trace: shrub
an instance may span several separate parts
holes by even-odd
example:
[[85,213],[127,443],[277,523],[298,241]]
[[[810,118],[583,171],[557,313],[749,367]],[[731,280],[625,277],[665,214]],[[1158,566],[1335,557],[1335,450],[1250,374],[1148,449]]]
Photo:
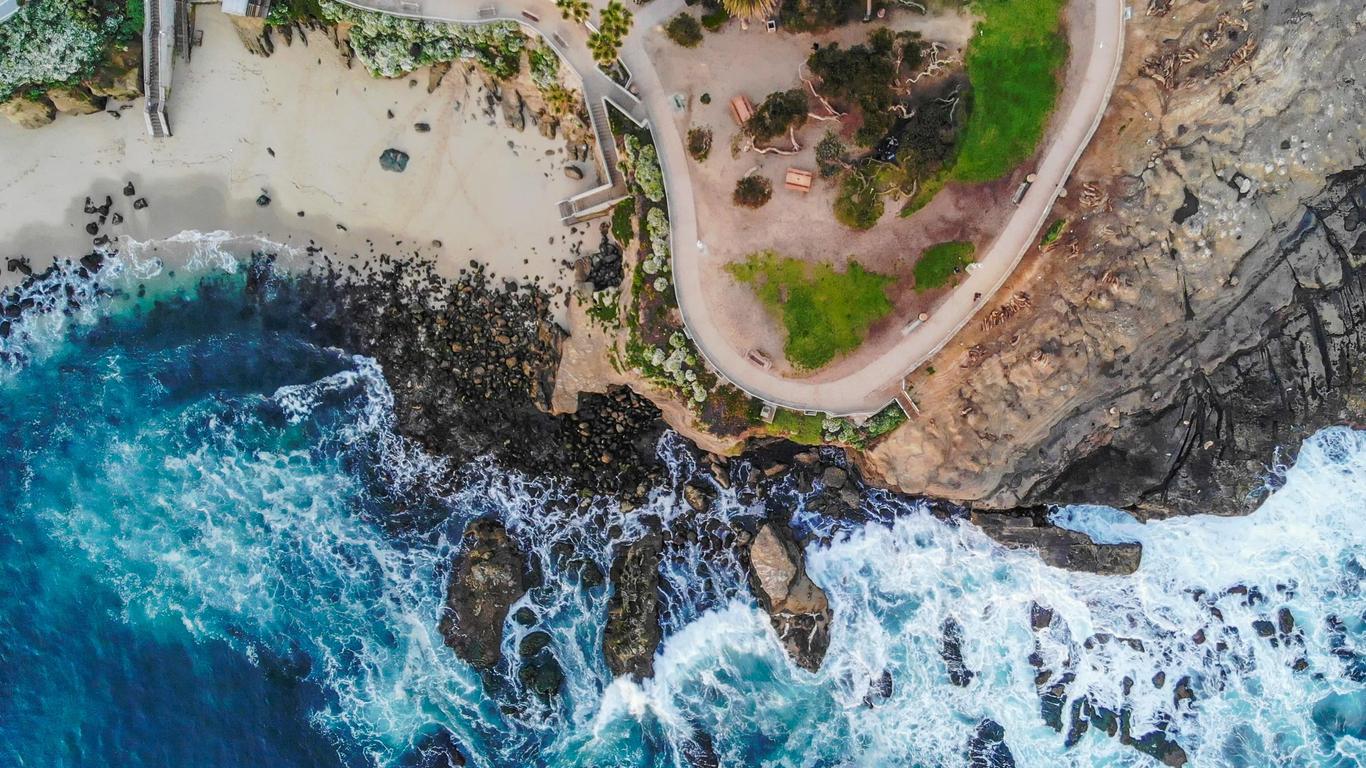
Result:
[[620,202],[614,207],[612,216],[611,229],[613,237],[624,249],[628,247],[634,238],[633,220],[635,211],[635,199],[628,199]]
[[652,144],[645,144],[640,147],[635,159],[635,177],[636,185],[644,196],[652,202],[663,202],[665,194],[663,175],[658,160],[655,148]]
[[694,128],[688,131],[687,144],[689,153],[698,162],[705,161],[709,155],[712,145],[713,136],[711,130],[706,128]]
[[846,226],[854,229],[865,230],[872,228],[882,216],[884,209],[882,195],[873,182],[861,172],[856,171],[846,174],[842,181],[835,205],[835,214],[838,221]]
[[891,35],[871,35],[868,43],[842,49],[836,44],[832,44],[812,54],[808,60],[808,68],[822,80],[821,90],[824,95],[846,99],[856,103],[864,120],[855,138],[861,144],[867,146],[876,143],[891,127],[893,120],[889,111],[894,101],[892,86],[895,75],[893,55],[894,40]]
[[705,105],[709,104],[713,101],[710,93],[703,93],[700,98],[701,103]]
[[733,196],[733,201],[735,205],[756,209],[763,206],[772,198],[772,184],[766,177],[755,175],[750,175],[739,180],[736,185]]
[[771,93],[756,110],[744,127],[757,141],[765,141],[784,134],[791,127],[799,127],[805,122],[808,112],[808,104],[806,92],[798,88],[792,90]]
[[53,85],[73,81],[91,72],[107,46],[119,32],[122,15],[115,13],[103,18],[90,4],[76,0],[45,0],[21,5],[15,15],[0,24],[0,99],[6,99],[26,84]]
[[462,59],[473,60],[495,77],[506,80],[520,72],[522,53],[528,42],[515,21],[476,26],[424,22],[371,11],[360,10],[331,0],[321,0],[320,8],[327,20],[336,23],[351,22],[350,43],[358,58],[371,74],[383,77],[397,77],[432,63]]
[[827,132],[816,147],[815,154],[821,176],[828,178],[834,176],[843,168],[846,161],[846,147],[837,134],[832,130]]
[[702,28],[697,19],[689,13],[680,13],[671,20],[666,27],[666,32],[669,38],[679,45],[688,48],[697,47],[703,40]]
[[782,5],[780,11],[780,19],[784,27],[796,32],[825,30],[844,23],[850,19],[855,8],[862,9],[864,3],[857,3],[852,0],[787,0]]
[[730,20],[730,16],[726,10],[722,7],[709,12],[703,15],[701,19],[701,25],[711,32],[716,32]]
[[670,231],[668,218],[663,209],[658,207],[652,207],[646,215],[646,231],[650,240],[653,257],[660,261],[660,270],[667,270],[670,255],[669,240]]
[[1041,242],[1041,247],[1046,248],[1056,243],[1061,237],[1067,228],[1068,221],[1062,217],[1053,221],[1043,235]]

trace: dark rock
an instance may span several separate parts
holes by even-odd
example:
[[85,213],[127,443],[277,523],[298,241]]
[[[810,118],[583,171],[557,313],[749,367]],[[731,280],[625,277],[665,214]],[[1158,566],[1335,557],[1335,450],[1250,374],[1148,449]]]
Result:
[[110,220],[112,225],[118,226],[124,221],[124,217],[119,213],[113,213]]
[[974,673],[967,668],[964,662],[962,654],[962,626],[954,617],[947,617],[941,627],[941,643],[940,654],[947,667],[950,681],[955,686],[966,687],[974,677]]
[[826,468],[822,474],[822,481],[825,487],[837,490],[843,488],[848,480],[848,475],[847,471],[840,467],[832,466]]
[[443,727],[422,736],[412,750],[402,756],[397,763],[397,768],[463,768],[467,763],[463,750],[455,736],[447,729]]
[[421,133],[425,133],[430,132],[431,128],[430,124],[425,122],[419,122],[414,124],[414,128],[417,132]]
[[786,523],[769,521],[762,525],[750,546],[748,553],[750,587],[761,606],[768,614],[779,640],[795,663],[807,671],[817,671],[820,667],[829,643],[829,628],[831,613],[825,593],[809,579],[805,571],[803,554]]
[[1275,626],[1271,621],[1262,619],[1252,621],[1252,627],[1260,637],[1273,637],[1276,631]]
[[1282,606],[1277,613],[1277,622],[1279,632],[1284,635],[1290,635],[1295,629],[1295,622],[1293,616],[1288,608]]
[[524,557],[500,523],[489,518],[471,521],[464,532],[460,554],[456,558],[447,588],[445,609],[440,620],[439,629],[446,643],[463,659],[481,669],[492,669],[501,659],[501,642],[504,622],[511,605],[523,596],[530,586]]
[[383,170],[393,172],[400,173],[405,170],[409,161],[409,155],[405,152],[392,148],[387,148],[381,154],[379,160],[380,166]]
[[140,197],[133,201],[133,208],[136,210],[140,210],[144,209],[148,207],[148,203],[146,199],[142,197]]
[[659,618],[660,601],[658,565],[661,557],[662,539],[659,533],[650,533],[628,546],[616,559],[611,568],[611,582],[614,588],[608,603],[608,615],[603,639],[605,656],[609,669],[614,676],[629,675],[640,680],[653,676],[653,659],[661,637]]
[[80,258],[80,264],[89,272],[93,274],[98,272],[102,269],[104,257],[98,253],[89,253]]
[[864,706],[872,708],[886,702],[892,695],[894,690],[893,677],[889,670],[884,669],[880,676],[870,684],[869,688],[863,699]]
[[524,661],[518,672],[518,678],[527,689],[544,698],[557,695],[563,686],[564,675],[558,660],[547,650],[541,650],[530,658]]
[[126,183],[126,184],[122,191],[123,195],[127,197],[133,197],[136,193],[134,185],[131,181]]
[[17,272],[27,277],[32,275],[32,269],[26,257],[15,257],[7,259],[7,270],[11,272]]
[[551,644],[552,639],[548,632],[538,630],[527,634],[522,639],[518,649],[519,656],[530,657],[535,655]]
[[582,169],[576,165],[571,164],[564,166],[563,169],[565,176],[572,180],[578,181],[584,179],[585,175]]
[[984,719],[978,726],[968,745],[967,754],[967,765],[971,768],[1014,768],[1015,762],[1012,754],[1005,742],[1004,728],[994,720]]
[[85,231],[90,235],[96,235],[99,230],[99,225],[95,222],[89,222],[85,227]]
[[714,491],[700,482],[694,481],[683,485],[683,496],[687,504],[696,511],[705,512],[710,506],[715,496]]
[[1051,608],[1034,603],[1031,603],[1030,617],[1032,630],[1042,630],[1048,628],[1052,621],[1054,613]]
[[255,201],[257,205],[263,207],[268,206],[271,202],[271,198],[267,194],[263,193],[257,197]]
[[1036,550],[1044,562],[1058,568],[1109,575],[1126,575],[1136,572],[1141,559],[1141,545],[1136,543],[1101,544],[1082,533],[1057,527],[1040,518],[1010,513],[974,512],[970,516],[971,520],[993,539],[1009,548],[1016,549],[1024,548]]

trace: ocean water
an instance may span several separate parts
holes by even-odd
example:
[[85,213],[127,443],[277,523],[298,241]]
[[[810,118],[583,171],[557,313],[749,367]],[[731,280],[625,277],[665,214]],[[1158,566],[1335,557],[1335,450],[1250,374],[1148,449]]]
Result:
[[[649,681],[612,680],[600,653],[607,587],[582,585],[583,559],[609,570],[612,547],[641,535],[648,514],[678,529],[706,532],[722,521],[763,515],[763,506],[726,489],[706,519],[689,510],[676,491],[698,469],[675,435],[658,446],[672,476],[643,508],[623,513],[611,499],[594,499],[590,515],[565,513],[571,495],[551,479],[518,475],[484,459],[458,468],[470,482],[445,496],[432,490],[445,465],[392,432],[393,397],[375,361],[326,345],[279,297],[249,301],[233,260],[219,254],[173,273],[150,261],[113,261],[96,282],[66,271],[28,293],[58,309],[15,321],[0,349],[0,766],[435,766],[440,745],[454,739],[479,766],[684,766],[710,748],[721,766],[964,766],[969,740],[985,717],[999,723],[1020,766],[1157,764],[1094,726],[1072,746],[1042,719],[1035,675],[1070,676],[1067,698],[1125,713],[1135,737],[1162,725],[1197,766],[1352,766],[1366,764],[1366,641],[1366,435],[1340,428],[1319,433],[1287,468],[1268,456],[1266,499],[1254,515],[1233,519],[1195,517],[1141,525],[1114,509],[1075,507],[1056,511],[1055,520],[1105,541],[1140,540],[1144,564],[1133,577],[1102,577],[1050,569],[1031,553],[1004,551],[970,526],[937,521],[916,502],[873,491],[857,520],[822,520],[792,487],[777,494],[816,541],[807,550],[811,577],[828,592],[835,616],[830,651],[819,673],[799,671],[783,655],[733,556],[703,556],[706,536],[680,537],[665,551],[665,640]],[[544,567],[546,582],[523,600],[538,613],[567,679],[560,696],[548,703],[521,689],[516,648],[526,630],[510,621],[504,651],[512,663],[492,689],[442,644],[436,627],[450,562],[466,522],[496,515]],[[939,649],[948,618],[962,626],[962,654],[974,678],[964,687],[953,685]],[[865,703],[884,671],[893,682],[885,702]],[[1052,608],[1052,625],[1031,630],[1033,605]],[[1265,636],[1285,608],[1294,625]],[[1181,679],[1195,698],[1173,695]]]

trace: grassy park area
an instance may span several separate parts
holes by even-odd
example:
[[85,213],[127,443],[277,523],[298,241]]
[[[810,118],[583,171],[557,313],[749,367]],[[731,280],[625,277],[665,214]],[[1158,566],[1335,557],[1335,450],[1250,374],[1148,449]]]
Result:
[[975,248],[972,243],[963,241],[952,241],[937,244],[926,249],[916,263],[913,272],[915,280],[914,287],[917,293],[948,285],[959,271],[971,263]]
[[782,320],[787,332],[785,355],[794,366],[808,370],[819,368],[838,356],[859,347],[871,325],[892,310],[885,291],[894,278],[866,270],[856,262],[850,261],[846,270],[840,273],[829,263],[812,264],[796,259],[782,257],[770,250],[750,255],[745,261],[729,265],[728,269],[737,280],[752,286],[765,306]]
[[973,0],[972,9],[983,17],[966,55],[966,65],[972,88],[972,107],[952,179],[967,182],[990,181],[1005,175],[1034,152],[1056,101],[1061,73],[1067,57],[1067,44],[1060,30],[1060,15],[1065,0]]

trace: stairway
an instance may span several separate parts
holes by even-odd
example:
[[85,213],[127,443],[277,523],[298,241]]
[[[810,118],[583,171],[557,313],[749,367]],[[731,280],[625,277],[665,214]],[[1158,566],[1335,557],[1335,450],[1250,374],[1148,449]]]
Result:
[[145,117],[150,136],[161,138],[171,136],[165,113],[165,107],[162,101],[163,91],[161,80],[161,13],[160,0],[153,0],[145,6],[148,15],[144,32],[144,48],[145,90],[146,98]]
[[608,177],[612,186],[616,186],[622,182],[614,138],[611,131],[606,102],[601,99],[593,99],[590,105],[590,120]]

